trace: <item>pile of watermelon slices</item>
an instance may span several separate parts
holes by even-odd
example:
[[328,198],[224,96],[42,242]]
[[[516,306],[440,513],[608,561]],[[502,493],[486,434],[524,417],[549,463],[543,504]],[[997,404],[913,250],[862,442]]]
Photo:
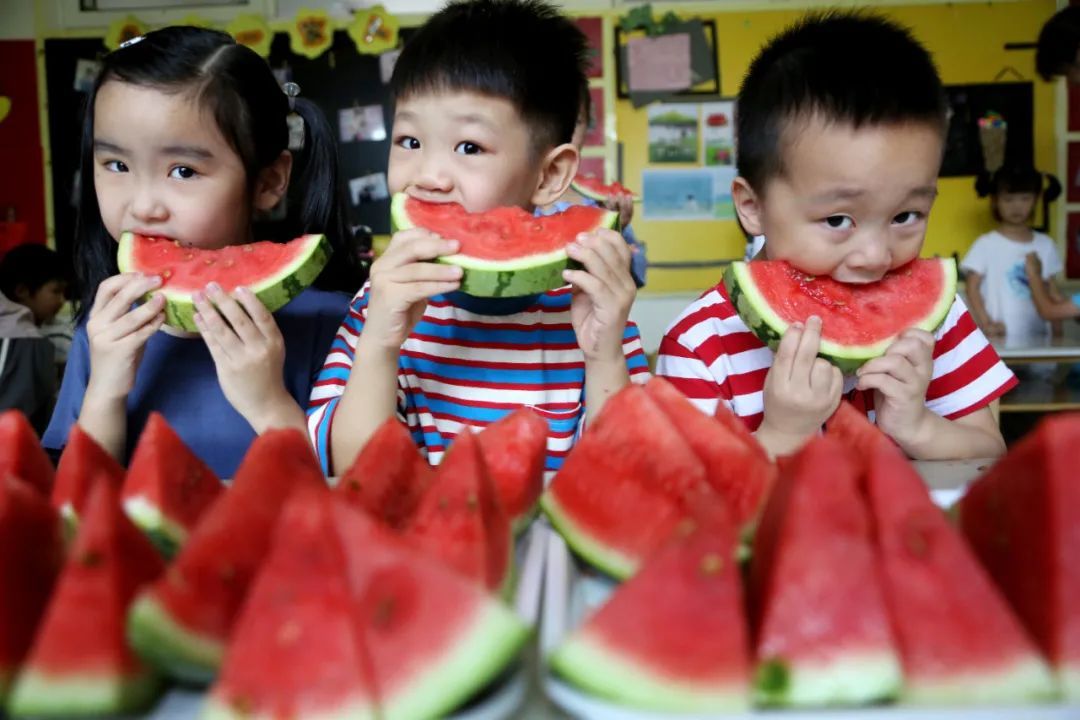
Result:
[[[322,474],[305,434],[292,430],[271,430],[254,441],[230,485],[222,485],[159,415],[150,418],[126,471],[76,425],[56,473],[24,417],[17,413],[0,415],[0,587],[22,586],[20,593],[0,593],[0,703],[14,717],[67,717],[137,713],[150,707],[169,680],[214,685],[205,713],[213,717],[248,717],[251,707],[274,717],[328,716],[344,705],[379,718],[426,718],[444,715],[484,688],[515,659],[530,631],[500,599],[512,586],[512,527],[522,529],[533,515],[542,487],[548,424],[524,408],[476,433],[464,431],[435,470],[427,465],[404,426],[392,419],[379,429],[333,489]],[[346,663],[331,673],[331,657]]]
[[[713,476],[699,436],[722,425],[730,443],[741,433],[681,402],[699,417],[673,411],[648,405],[667,396],[670,387],[655,379],[644,388],[627,388],[612,398],[569,455],[541,502],[567,543],[585,562],[623,581],[547,658],[555,674],[593,696],[640,710],[710,714],[756,707],[862,706],[890,702],[927,706],[1014,705],[1075,698],[1080,620],[1080,481],[1063,458],[1080,440],[1080,416],[1048,422],[973,486],[959,507],[963,534],[935,504],[916,470],[895,445],[848,403],[842,403],[822,436],[757,475],[743,458],[734,485],[752,489],[752,504],[718,482],[701,481]],[[740,559],[737,531],[750,543],[745,574],[732,570]],[[654,421],[662,412],[675,420],[670,426]],[[619,513],[637,511],[629,521]]]

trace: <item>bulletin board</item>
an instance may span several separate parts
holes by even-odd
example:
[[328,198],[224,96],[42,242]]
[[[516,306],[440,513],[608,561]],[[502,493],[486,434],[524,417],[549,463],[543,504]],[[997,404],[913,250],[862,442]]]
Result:
[[[380,56],[360,54],[346,31],[336,31],[332,48],[313,60],[291,53],[287,34],[275,33],[269,58],[270,66],[301,86],[301,95],[320,106],[335,132],[339,131],[340,111],[349,110],[355,118],[377,105],[384,132],[381,139],[341,141],[337,135],[340,177],[344,186],[348,220],[352,225],[366,225],[376,233],[389,233],[389,200],[375,183],[361,183],[360,192],[350,195],[349,180],[386,174],[389,149],[392,112],[389,86],[381,81]],[[102,40],[95,38],[61,38],[44,40],[50,144],[52,163],[53,217],[57,250],[69,254],[74,236],[76,183],[86,94],[75,87],[86,64],[100,58],[106,52]],[[406,40],[413,31],[402,28],[401,35]],[[359,203],[351,202],[358,195]]]
[[[976,176],[984,167],[983,155],[979,137],[978,120],[989,112],[999,113],[1008,123],[1005,157],[1005,165],[1016,164],[1034,166],[1034,95],[1032,82],[994,83],[946,86],[946,93],[950,114],[945,154],[941,172],[941,177]],[[1053,168],[1039,168],[1045,172]]]

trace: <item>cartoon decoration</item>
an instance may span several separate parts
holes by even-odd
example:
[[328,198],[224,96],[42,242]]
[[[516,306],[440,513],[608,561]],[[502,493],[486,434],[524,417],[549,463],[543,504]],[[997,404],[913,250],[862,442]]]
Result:
[[228,24],[225,29],[233,36],[237,43],[249,47],[262,57],[269,57],[273,33],[261,15],[245,14],[237,17]]
[[399,24],[396,18],[392,15],[381,5],[377,5],[368,9],[355,11],[352,22],[347,26],[347,32],[354,42],[359,53],[364,54],[379,54],[395,48],[398,43],[398,36]]
[[146,25],[133,16],[129,15],[113,22],[109,27],[104,40],[104,44],[108,50],[115,50],[123,44],[143,35],[149,30]]
[[325,11],[301,8],[289,28],[290,46],[294,53],[313,59],[324,53],[332,44],[333,40],[334,24]]

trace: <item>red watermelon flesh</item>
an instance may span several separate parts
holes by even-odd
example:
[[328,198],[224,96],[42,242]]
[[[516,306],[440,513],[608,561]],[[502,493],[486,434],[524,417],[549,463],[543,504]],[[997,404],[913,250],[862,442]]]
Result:
[[26,417],[19,410],[9,410],[0,414],[0,479],[9,473],[22,479],[46,496],[51,493],[54,479],[54,469],[52,463],[40,444],[38,437]]
[[69,717],[93,714],[117,714],[141,709],[154,699],[160,685],[157,676],[137,658],[125,642],[124,623],[128,606],[140,588],[160,575],[165,566],[158,552],[123,513],[113,479],[99,474],[93,481],[77,535],[23,669],[13,689],[10,708],[13,715]]
[[255,573],[267,554],[274,525],[286,500],[297,489],[327,487],[306,435],[295,429],[279,429],[263,433],[252,444],[237,471],[231,487],[211,506],[169,569],[168,573],[137,599],[129,620],[129,635],[135,648],[169,675],[195,683],[208,681],[220,664],[228,637]]
[[425,493],[406,531],[406,535],[414,546],[469,578],[496,592],[509,579],[512,541],[509,522],[488,476],[476,436],[465,428],[456,438],[436,471],[435,480]]
[[499,497],[504,510],[515,530],[520,531],[528,524],[543,489],[544,473],[547,447],[548,423],[529,408],[521,407],[482,430],[477,436],[485,465]]
[[737,527],[742,528],[753,523],[766,496],[775,479],[777,470],[760,444],[743,428],[741,433],[733,432],[730,427],[699,411],[672,384],[657,376],[648,382],[645,389],[673,426],[679,429],[683,437],[706,468],[706,479],[719,496],[725,500],[731,517]]
[[1080,446],[1080,415],[1050,416],[969,488],[959,505],[960,525],[971,546],[1057,673],[1061,689],[1070,700],[1080,700],[1080,481],[1076,469],[1076,448]]
[[29,648],[63,561],[63,546],[59,516],[38,489],[14,475],[0,475],[0,589],[0,661],[0,706],[2,706],[9,684]]
[[615,594],[559,647],[550,659],[557,672],[594,694],[635,708],[666,712],[744,712],[749,706],[749,651],[739,568],[735,559],[736,536],[728,521],[714,521],[676,538],[654,554],[635,576],[615,590]]
[[345,552],[350,586],[355,601],[354,617],[370,656],[380,700],[380,716],[386,720],[441,717],[486,685],[515,657],[527,638],[528,631],[513,613],[476,584],[412,548],[364,514],[334,498],[335,525]]
[[579,174],[573,179],[571,187],[582,196],[601,203],[610,197],[629,195],[638,201],[638,196],[632,191],[617,181],[605,184],[600,177],[592,174]]
[[816,437],[786,463],[764,509],[755,538],[750,571],[750,595],[758,669],[756,681],[758,699],[765,704],[801,706],[859,704],[891,697],[899,691],[901,680],[900,666],[887,614],[872,542],[870,520],[857,487],[858,469],[844,446],[829,437]]
[[406,427],[394,416],[384,422],[367,441],[354,462],[341,476],[336,491],[352,504],[368,512],[394,529],[403,529],[415,512],[425,491],[431,483],[434,473],[424,457],[419,452]]
[[122,486],[125,474],[123,467],[77,424],[71,427],[66,445],[60,459],[51,498],[53,506],[58,509],[71,532],[89,494],[92,480],[101,473],[111,479],[118,492]]
[[222,491],[222,485],[211,469],[185,445],[159,413],[153,412],[149,417],[131,459],[122,492],[122,501],[129,516],[167,556],[171,557],[185,541],[203,514]]
[[932,500],[918,473],[896,448],[880,444],[869,458],[865,489],[876,527],[879,560],[890,615],[902,656],[905,678],[904,697],[908,702],[939,704],[1005,703],[1050,697],[1054,690],[1050,673],[1020,624],[971,551]]
[[295,493],[284,508],[275,529],[272,547],[255,580],[237,622],[219,676],[211,692],[206,715],[222,718],[377,718],[371,664],[353,615],[353,599],[347,579],[344,552],[334,525],[331,494],[319,491]]
[[846,400],[842,400],[834,413],[826,422],[826,429],[827,433],[855,451],[855,455],[862,459],[869,458],[879,444],[884,443],[889,446],[893,445],[891,439],[877,428],[866,416]]

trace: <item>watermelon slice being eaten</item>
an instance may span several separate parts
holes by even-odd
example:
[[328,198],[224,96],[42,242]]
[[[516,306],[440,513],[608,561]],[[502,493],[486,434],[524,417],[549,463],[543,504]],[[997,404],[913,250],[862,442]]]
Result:
[[128,232],[121,235],[118,252],[118,265],[121,272],[137,272],[162,277],[162,285],[155,292],[163,294],[167,301],[165,309],[166,324],[192,332],[198,332],[194,319],[195,311],[193,294],[204,289],[209,282],[217,282],[227,294],[240,287],[248,287],[271,312],[281,308],[298,295],[315,280],[330,259],[331,247],[325,236],[318,234],[305,235],[286,243],[263,241],[211,250],[184,246],[178,242],[164,238],[146,237]]
[[917,259],[887,274],[877,282],[865,284],[840,283],[826,276],[811,276],[782,261],[733,262],[724,273],[723,282],[731,302],[745,323],[759,339],[775,351],[781,337],[793,322],[805,322],[812,314],[822,318],[820,355],[849,375],[868,360],[882,355],[899,334],[911,328],[933,331],[944,321],[954,301],[957,281],[955,260],[947,259]]
[[481,213],[469,213],[456,203],[430,203],[399,193],[394,196],[391,209],[393,225],[399,231],[419,226],[460,243],[459,253],[439,258],[439,262],[457,265],[464,269],[460,290],[468,294],[481,297],[510,297],[541,293],[566,285],[562,272],[571,265],[565,248],[581,233],[601,228],[617,228],[618,214],[594,207],[574,206],[560,213],[538,217],[517,207],[501,207]]
[[606,185],[601,178],[591,174],[577,174],[571,183],[571,188],[583,197],[602,203],[608,198],[614,196],[631,195],[636,203],[640,201],[640,197],[616,180]]

